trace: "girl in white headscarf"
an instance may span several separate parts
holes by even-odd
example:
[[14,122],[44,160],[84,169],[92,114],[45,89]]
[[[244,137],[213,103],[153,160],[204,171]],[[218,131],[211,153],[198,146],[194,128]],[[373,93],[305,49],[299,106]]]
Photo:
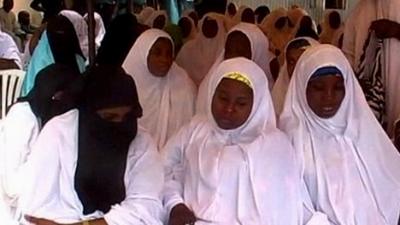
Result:
[[152,7],[148,7],[150,6],[143,8],[140,13],[136,16],[139,23],[144,24],[145,24],[146,20],[150,18],[150,16],[154,13],[155,9]]
[[285,99],[286,94],[293,71],[296,65],[298,60],[303,52],[309,47],[318,44],[318,42],[311,38],[305,37],[300,37],[294,39],[288,43],[285,49],[285,61],[284,65],[280,69],[279,75],[274,85],[271,93],[273,101],[276,114],[278,115],[282,112],[283,106]]
[[156,10],[158,11],[154,11],[145,21],[144,24],[150,27],[151,28],[163,29],[168,23],[169,21],[167,12],[164,10]]
[[176,132],[181,126],[190,121],[194,113],[195,87],[193,83],[183,69],[173,62],[173,43],[171,37],[163,31],[156,29],[151,29],[146,31],[138,38],[128,54],[123,66],[127,73],[132,75],[138,87],[139,98],[143,108],[143,117],[139,120],[139,124],[148,130],[156,141],[159,148],[161,148],[172,134]]
[[274,112],[268,88],[268,81],[263,71],[254,62],[241,57],[224,61],[216,69],[211,77],[207,92],[207,114],[196,116],[189,124],[181,129],[167,144],[164,149],[165,159],[165,173],[166,177],[164,201],[169,218],[169,224],[214,224],[227,225],[274,224],[297,225],[302,224],[302,204],[300,198],[300,173],[294,153],[286,137],[276,128]]
[[279,125],[289,136],[299,157],[304,162],[303,177],[311,197],[313,207],[317,210],[325,213],[331,223],[338,225],[396,225],[399,217],[400,201],[400,156],[392,143],[374,116],[367,103],[350,65],[341,51],[336,47],[329,45],[318,45],[306,50],[299,60],[290,83],[283,112],[280,118]]
[[[95,38],[96,50],[99,48],[106,32],[106,30],[102,19],[100,15],[96,12],[94,13],[95,25]],[[88,18],[88,16],[89,15],[85,14],[84,18],[87,22]]]
[[[205,78],[202,82],[199,88],[197,100],[196,105],[196,113],[205,113],[206,109],[206,99],[208,87],[209,80],[213,73],[213,70],[225,59],[236,57],[246,57],[250,59],[256,63],[260,68],[262,68],[267,77],[269,84],[269,89],[271,89],[273,84],[273,79],[271,74],[269,65],[272,59],[272,54],[268,51],[269,43],[266,37],[258,27],[258,26],[253,24],[247,23],[240,23],[231,29],[227,35],[227,39],[225,45],[225,47]],[[235,42],[230,36],[233,32],[239,33],[247,39],[249,43],[249,46],[246,45],[242,42],[243,40],[238,41],[236,38]],[[249,49],[244,48],[249,47]]]
[[79,43],[83,54],[86,59],[90,58],[89,57],[89,52],[88,31],[88,26],[86,21],[83,16],[81,16],[78,12],[70,10],[62,10],[59,14],[64,16],[68,18],[73,25],[75,29],[76,34],[79,40]]
[[198,33],[197,28],[195,24],[193,19],[189,16],[181,16],[183,17],[179,20],[178,25],[181,29],[183,38],[183,42],[184,44],[191,40],[195,39]]
[[220,54],[224,46],[226,32],[224,27],[222,18],[214,13],[207,13],[199,23],[199,30],[198,34],[196,38],[186,43],[181,49],[176,59],[177,64],[181,66],[187,71],[189,75],[197,86],[199,86],[201,82],[206,75],[217,58]]

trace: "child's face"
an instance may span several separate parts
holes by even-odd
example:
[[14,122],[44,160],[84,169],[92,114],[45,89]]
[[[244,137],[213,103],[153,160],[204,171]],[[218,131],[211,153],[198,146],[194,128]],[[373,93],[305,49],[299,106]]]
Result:
[[224,78],[217,87],[212,100],[212,114],[216,122],[220,128],[227,130],[234,129],[239,127],[246,122],[251,112],[253,104],[253,92],[251,88],[245,84],[239,81]]
[[289,49],[286,54],[287,70],[289,78],[289,79],[292,77],[293,73],[294,70],[298,60],[299,60],[300,56],[304,53],[305,49],[299,49],[293,48],[295,49]]
[[251,60],[252,55],[251,48],[251,44],[249,40],[245,34],[239,31],[234,31],[228,35],[225,46],[225,50],[224,59],[229,59],[237,57],[244,57]]
[[148,68],[151,73],[155,76],[159,77],[163,77],[166,76],[173,62],[173,48],[172,44],[170,40],[166,38],[159,38],[150,49],[147,59]]
[[333,117],[337,112],[342,102],[345,95],[345,90],[343,77],[332,74],[318,77],[309,81],[307,86],[306,93],[307,101],[309,106],[315,114],[322,118],[326,118],[325,119]]

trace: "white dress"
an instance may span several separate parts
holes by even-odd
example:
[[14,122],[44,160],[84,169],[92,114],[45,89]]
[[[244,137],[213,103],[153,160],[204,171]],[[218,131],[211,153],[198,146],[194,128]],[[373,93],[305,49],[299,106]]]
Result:
[[126,198],[121,203],[113,205],[108,213],[97,211],[90,215],[83,215],[83,207],[74,188],[74,176],[77,164],[78,148],[78,122],[79,112],[74,109],[62,115],[54,118],[48,122],[41,132],[29,158],[26,173],[24,189],[21,198],[21,209],[23,214],[55,221],[59,223],[74,223],[85,220],[103,217],[109,225],[136,225],[145,224],[150,225],[161,224],[162,212],[162,206],[159,198],[163,182],[162,169],[158,152],[151,139],[143,130],[139,129],[137,136],[131,143],[127,158],[126,171],[124,180],[126,191]]

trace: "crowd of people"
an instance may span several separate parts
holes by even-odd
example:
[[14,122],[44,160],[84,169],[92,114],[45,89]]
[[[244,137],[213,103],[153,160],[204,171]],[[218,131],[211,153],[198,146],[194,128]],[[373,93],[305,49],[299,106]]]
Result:
[[[18,14],[22,36],[12,27],[12,0],[3,0],[3,7],[0,11],[0,70],[17,69],[26,71],[20,96],[0,122],[0,223],[7,225],[186,225],[190,224],[245,225],[398,225],[400,214],[400,63],[397,55],[400,50],[400,0],[363,0],[343,19],[336,10],[326,10],[323,20],[318,23],[300,5],[270,10],[266,5],[254,9],[229,3],[220,8],[213,6],[185,11],[177,24],[172,24],[166,11],[146,7],[136,14],[127,12],[116,15],[110,21],[95,13],[95,37],[96,54],[93,64],[88,62],[89,47],[87,15],[83,8],[60,5],[47,12],[41,27],[31,27],[27,11]],[[43,6],[36,0],[32,7],[39,9]]]

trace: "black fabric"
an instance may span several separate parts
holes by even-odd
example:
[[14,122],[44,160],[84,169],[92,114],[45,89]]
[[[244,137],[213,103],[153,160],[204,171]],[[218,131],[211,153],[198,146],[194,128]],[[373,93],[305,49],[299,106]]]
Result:
[[111,65],[122,66],[123,63],[126,57],[137,38],[140,34],[137,30],[137,21],[134,15],[130,14],[124,14],[118,16],[111,22],[103,39],[100,47],[98,51],[98,54],[95,60],[97,64],[107,64]]
[[64,16],[59,15],[49,20],[47,27],[47,35],[49,40],[49,44],[52,51],[55,62],[70,65],[71,67],[78,68],[76,60],[76,55],[81,55],[84,59],[79,43],[79,41],[72,23]]
[[[29,102],[31,108],[36,117],[40,118],[43,125],[53,117],[64,113],[77,106],[77,100],[80,90],[79,86],[80,86],[82,75],[76,70],[69,67],[71,66],[56,63],[48,66],[41,70],[36,76],[34,86],[27,96],[19,99],[19,102],[25,101]],[[58,93],[58,97],[54,95]]]
[[[97,210],[107,213],[113,204],[120,203],[126,197],[124,181],[124,176],[126,168],[127,156],[131,141],[135,138],[137,131],[137,120],[142,114],[142,109],[139,102],[135,84],[132,78],[124,72],[123,68],[117,68],[114,66],[95,66],[88,72],[83,94],[83,101],[79,108],[78,153],[77,167],[75,173],[75,189],[83,205],[83,214],[90,214]],[[102,118],[96,113],[98,110],[111,108],[119,106],[131,106],[132,110],[125,117],[122,122],[113,122]]]

